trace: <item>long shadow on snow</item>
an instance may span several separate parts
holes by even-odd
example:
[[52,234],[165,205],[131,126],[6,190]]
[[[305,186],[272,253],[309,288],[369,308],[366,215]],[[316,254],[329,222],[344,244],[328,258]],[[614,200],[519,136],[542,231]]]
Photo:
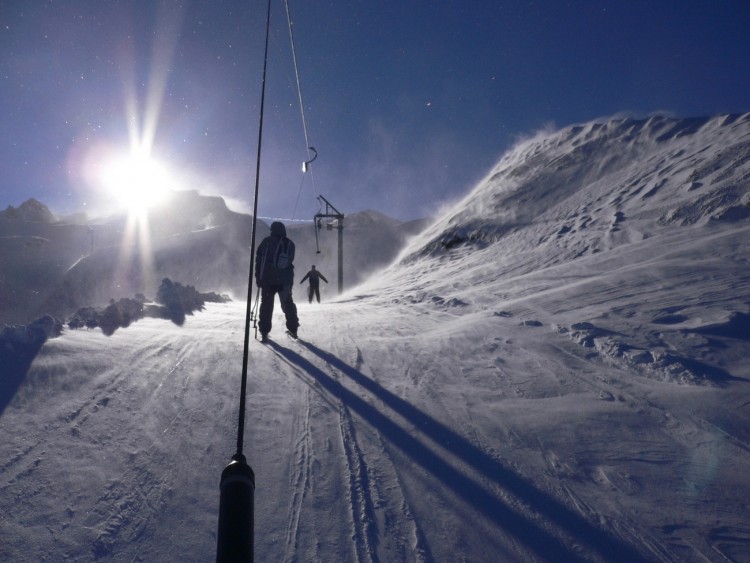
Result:
[[[301,342],[307,349],[366,389],[397,413],[419,428],[421,432],[451,454],[481,473],[489,480],[509,491],[571,535],[575,540],[592,548],[608,561],[646,561],[636,549],[599,529],[552,497],[506,468],[451,429],[392,393],[341,360],[307,342]],[[523,542],[540,557],[547,560],[585,561],[572,546],[566,545],[536,524],[509,507],[481,484],[462,473],[399,425],[296,352],[272,342],[270,344],[280,355],[306,372],[320,385],[365,419],[392,443],[422,467],[439,479],[444,485],[515,537]]]
[[0,416],[10,403],[24,380],[33,362],[47,339],[59,336],[62,330],[62,323],[50,315],[46,315],[27,325],[19,326],[6,326],[0,330]]
[[24,380],[33,361],[44,344],[44,340],[31,343],[19,351],[5,348],[0,349],[0,415],[2,415],[6,407],[10,404],[19,388]]

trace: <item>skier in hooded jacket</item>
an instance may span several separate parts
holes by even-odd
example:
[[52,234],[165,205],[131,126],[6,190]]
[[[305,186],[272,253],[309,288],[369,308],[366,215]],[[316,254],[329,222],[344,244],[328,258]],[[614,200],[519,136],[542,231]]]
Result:
[[255,276],[256,283],[261,291],[261,300],[259,316],[259,327],[262,339],[265,340],[272,327],[272,319],[275,297],[278,293],[281,306],[286,318],[286,328],[290,335],[296,339],[299,325],[296,306],[293,300],[292,293],[294,277],[294,269],[293,262],[295,254],[295,245],[286,235],[286,229],[283,223],[274,221],[271,225],[271,234],[261,242],[256,251]]

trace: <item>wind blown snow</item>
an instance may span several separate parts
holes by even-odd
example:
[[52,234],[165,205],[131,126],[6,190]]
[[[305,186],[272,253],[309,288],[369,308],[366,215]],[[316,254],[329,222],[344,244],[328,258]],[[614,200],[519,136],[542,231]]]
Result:
[[[750,366],[750,254],[750,114],[683,120],[659,117],[591,122],[533,138],[510,151],[474,190],[413,239],[392,265],[335,301],[299,306],[300,342],[285,339],[278,310],[269,345],[251,341],[246,454],[256,474],[255,550],[258,561],[665,561],[750,559]],[[144,319],[107,337],[99,331],[70,330],[45,342],[0,418],[0,552],[6,560],[210,560],[215,556],[220,474],[235,449],[245,303],[210,304],[179,327],[161,319]]]

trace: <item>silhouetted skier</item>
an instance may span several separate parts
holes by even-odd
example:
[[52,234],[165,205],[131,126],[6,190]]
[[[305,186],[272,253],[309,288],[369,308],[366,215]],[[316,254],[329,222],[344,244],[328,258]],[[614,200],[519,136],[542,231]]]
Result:
[[308,297],[309,303],[312,303],[313,297],[314,295],[316,298],[318,303],[320,303],[319,280],[321,279],[328,284],[328,280],[318,271],[316,269],[315,265],[312,265],[312,269],[302,278],[300,284],[304,283],[305,280],[309,279]]
[[271,330],[275,296],[278,292],[282,309],[286,318],[286,327],[290,335],[296,339],[299,325],[296,306],[293,300],[292,293],[294,273],[293,261],[295,254],[295,244],[286,237],[286,228],[282,222],[273,222],[271,226],[271,234],[260,243],[256,252],[255,276],[257,285],[261,290],[261,301],[259,315],[259,327],[262,339],[266,340],[267,335]]

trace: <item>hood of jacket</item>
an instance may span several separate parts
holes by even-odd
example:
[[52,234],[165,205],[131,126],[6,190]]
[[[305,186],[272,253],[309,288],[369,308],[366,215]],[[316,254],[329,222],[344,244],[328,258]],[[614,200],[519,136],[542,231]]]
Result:
[[270,231],[272,236],[286,237],[286,229],[284,224],[280,222],[274,222],[271,224]]

